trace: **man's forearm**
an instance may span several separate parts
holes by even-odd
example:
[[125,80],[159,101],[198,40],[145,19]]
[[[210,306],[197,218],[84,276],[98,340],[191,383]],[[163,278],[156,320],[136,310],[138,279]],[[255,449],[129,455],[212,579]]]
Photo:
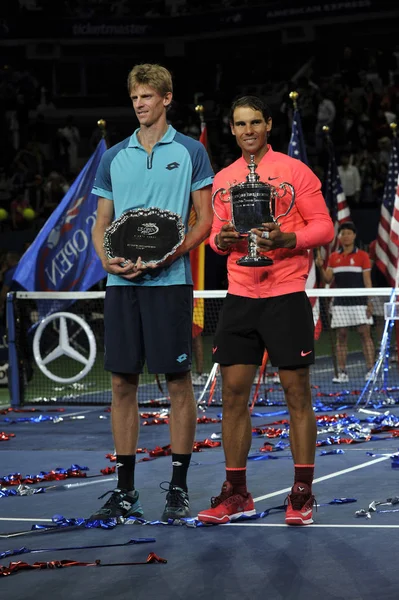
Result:
[[95,225],[92,232],[92,238],[94,247],[97,254],[101,261],[103,266],[106,264],[107,258],[104,247],[104,239],[105,227],[100,227],[97,225]]
[[183,242],[177,251],[180,256],[187,253],[194,249],[198,246],[209,236],[211,229],[211,223],[197,221],[191,230],[187,233]]

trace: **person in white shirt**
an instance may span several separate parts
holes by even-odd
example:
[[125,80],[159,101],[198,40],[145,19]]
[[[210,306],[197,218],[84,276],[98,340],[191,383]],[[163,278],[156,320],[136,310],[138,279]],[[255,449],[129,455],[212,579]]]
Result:
[[336,114],[336,108],[333,102],[324,91],[320,90],[319,93],[319,101],[317,111],[317,120],[315,130],[315,137],[316,147],[319,153],[323,149],[324,143],[324,134],[323,127],[328,126],[332,130]]
[[355,205],[359,203],[361,186],[361,180],[358,168],[350,163],[350,155],[344,152],[341,156],[341,163],[338,167],[338,170],[342,185],[343,191],[350,206]]

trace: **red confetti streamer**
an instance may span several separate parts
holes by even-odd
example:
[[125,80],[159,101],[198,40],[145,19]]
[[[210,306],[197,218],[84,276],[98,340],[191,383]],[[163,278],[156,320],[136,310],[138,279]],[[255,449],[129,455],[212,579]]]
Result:
[[116,466],[112,466],[114,467],[107,467],[103,469],[100,470],[101,474],[106,475],[110,475],[115,473],[116,471]]
[[[169,415],[164,415],[160,413],[154,413],[144,412],[140,413],[140,417],[146,420],[141,423],[144,426],[160,425],[169,424]],[[203,416],[197,418],[197,424],[201,424],[220,423],[222,419],[216,418],[212,418]]]
[[[169,456],[172,454],[171,445],[169,444],[163,447],[157,446],[153,449],[141,448],[136,449],[136,454],[148,454],[148,456],[142,458],[137,462],[147,462],[163,456]],[[193,452],[201,452],[205,448],[213,448],[221,446],[221,442],[212,440],[208,438],[202,441],[195,441],[193,445]],[[102,475],[109,475],[115,472],[115,467],[107,467],[101,470]],[[106,454],[106,457],[112,462],[116,461],[116,456],[112,454]]]
[[0,434],[0,441],[9,441],[10,439],[15,437],[15,434],[13,433],[6,433],[1,431]]
[[149,451],[149,456],[152,457],[168,456],[172,454],[171,447],[169,443],[168,445],[167,445],[163,447],[156,446],[154,449]]
[[258,435],[261,435],[270,438],[275,438],[281,436],[284,430],[280,428],[276,428],[272,427],[261,428],[257,427],[252,429],[252,432]]
[[147,557],[145,562],[108,563],[102,563],[98,559],[94,562],[82,562],[70,560],[69,559],[49,561],[36,562],[32,564],[21,561],[16,561],[10,562],[8,567],[0,565],[0,576],[8,576],[16,573],[20,571],[31,570],[37,570],[52,569],[72,567],[92,567],[127,566],[153,564],[163,564],[168,563],[166,559],[160,557],[152,552]]
[[29,413],[38,412],[42,413],[57,412],[65,412],[66,408],[59,408],[49,409],[43,410],[35,408],[28,408],[20,409],[14,408],[8,407],[10,408],[3,409],[0,411],[0,415],[5,415],[11,412],[20,413]]
[[220,441],[215,441],[208,439],[203,440],[205,441],[194,442],[193,448],[193,452],[199,452],[204,448],[213,448],[222,446]]
[[68,469],[64,472],[57,472],[53,470],[49,472],[39,474],[38,476],[28,477],[24,477],[19,473],[10,474],[6,481],[4,478],[0,478],[0,484],[4,486],[17,486],[23,484],[28,484],[41,483],[47,481],[59,481],[76,477],[81,478],[86,478],[87,476],[86,472],[77,469],[77,470]]
[[265,443],[259,450],[261,452],[272,452],[274,451],[274,447],[266,442]]

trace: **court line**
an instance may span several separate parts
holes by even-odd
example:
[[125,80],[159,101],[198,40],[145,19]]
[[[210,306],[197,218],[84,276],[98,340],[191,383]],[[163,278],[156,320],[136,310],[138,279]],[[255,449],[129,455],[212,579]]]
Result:
[[84,411],[80,411],[75,413],[60,413],[61,418],[63,416],[66,418],[74,416],[79,416],[84,414],[96,412],[97,409],[102,407],[98,407],[90,409]]
[[[330,479],[335,477],[361,469],[383,461],[389,459],[390,455],[388,456],[380,457],[376,459],[339,471],[331,473],[331,474],[314,479],[313,484]],[[291,491],[291,487],[289,487],[261,496],[254,498],[254,502],[256,502],[277,496],[281,494],[286,493]]]
[[[384,529],[395,529],[399,528],[399,525],[384,525],[350,524],[313,524],[309,527],[312,529],[317,528],[364,528],[373,529],[377,528]],[[284,523],[273,524],[271,523],[255,523],[237,522],[226,524],[227,525],[232,525],[235,527],[288,527],[290,527]]]

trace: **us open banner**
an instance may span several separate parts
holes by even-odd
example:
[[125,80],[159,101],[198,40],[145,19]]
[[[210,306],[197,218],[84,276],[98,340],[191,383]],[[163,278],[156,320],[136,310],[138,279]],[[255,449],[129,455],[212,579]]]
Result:
[[96,218],[98,197],[91,193],[96,172],[102,155],[107,147],[103,138],[94,152],[64,197],[60,204],[54,211],[44,225],[31,245],[22,257],[14,274],[14,279],[28,291],[86,291],[106,276],[106,274],[96,253],[92,241],[92,231]]

